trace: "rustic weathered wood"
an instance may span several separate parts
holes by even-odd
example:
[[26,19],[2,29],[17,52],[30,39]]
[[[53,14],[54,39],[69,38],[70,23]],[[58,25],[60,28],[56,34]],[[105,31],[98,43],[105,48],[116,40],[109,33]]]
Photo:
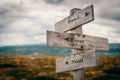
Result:
[[56,72],[62,72],[67,71],[76,70],[84,68],[94,67],[98,65],[97,61],[98,63],[97,54],[96,55],[95,50],[91,50],[89,51],[84,54],[78,54],[74,55],[76,54],[63,58],[57,59],[56,62]]
[[[85,76],[84,78],[85,73],[84,69],[77,69],[79,70],[74,70],[73,72],[73,76],[74,80],[84,80]],[[80,26],[76,28],[70,31],[73,33],[83,34],[82,27],[83,26]],[[73,55],[80,54],[84,54],[84,50],[82,49],[80,50],[76,49],[72,49],[72,53]],[[72,12],[72,11],[71,10],[71,12]]]
[[94,14],[93,9],[93,5],[89,6],[88,7],[78,11],[72,15],[71,15],[60,21],[55,24],[55,30],[59,32],[65,32],[72,29],[84,24],[94,20]]
[[[57,32],[48,31],[47,34],[47,42],[48,46],[53,47],[68,48],[72,48],[72,55],[64,58],[57,59],[56,62],[56,72],[60,72],[69,71],[73,70],[73,76],[74,80],[84,80],[84,68],[94,67],[98,65],[98,61],[97,54],[96,55],[95,50],[108,50],[108,39],[100,37],[98,37],[87,35],[83,35],[82,30],[82,25],[91,21],[94,20],[94,16],[93,5],[92,5],[85,8],[83,10],[76,8],[72,9],[70,12],[70,16],[69,16],[64,19],[60,21],[55,24],[55,29]],[[68,32],[66,31],[71,31],[71,33],[58,33],[61,32]],[[91,50],[86,52],[85,49],[93,49]]]
[[[77,69],[79,70],[74,70],[73,72],[73,76],[74,80],[84,80],[85,76],[84,78],[85,73],[84,69]],[[80,26],[76,28],[72,30],[71,29],[71,33],[83,34],[82,27],[83,26]],[[82,49],[80,50],[76,49],[72,49],[72,55],[80,54],[84,54],[84,50]],[[72,11],[71,10],[71,12],[72,12]],[[73,12],[74,12],[74,11],[73,10]]]
[[80,69],[78,70],[74,70],[73,72],[73,76],[74,80],[84,80],[84,74],[85,76],[84,69]]
[[73,33],[60,33],[51,31],[47,31],[47,42],[48,46],[53,47],[68,48],[77,49],[75,48],[82,49],[91,49],[95,48],[97,50],[108,50],[109,46],[108,48],[108,39],[100,37],[91,36],[89,35],[85,35]]

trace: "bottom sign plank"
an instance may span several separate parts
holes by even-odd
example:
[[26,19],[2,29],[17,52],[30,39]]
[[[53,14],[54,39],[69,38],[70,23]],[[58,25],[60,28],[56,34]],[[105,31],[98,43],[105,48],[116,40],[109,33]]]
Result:
[[96,52],[95,54],[95,50],[91,50],[87,52],[86,53],[81,55],[77,54],[78,55],[73,55],[63,58],[57,59],[56,62],[56,71],[57,73],[60,72],[68,71],[80,69],[85,68],[94,67],[98,65],[98,58]]

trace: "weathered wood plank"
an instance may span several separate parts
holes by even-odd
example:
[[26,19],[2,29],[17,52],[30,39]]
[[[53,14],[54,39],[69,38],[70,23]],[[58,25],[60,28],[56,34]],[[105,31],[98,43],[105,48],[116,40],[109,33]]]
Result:
[[69,16],[64,19],[60,21],[55,24],[55,30],[60,32],[64,32],[72,29],[84,24],[94,20],[94,14],[93,9],[93,5],[89,6],[88,7],[81,10],[77,12],[73,15]]
[[75,70],[85,68],[94,67],[98,65],[98,58],[96,52],[95,54],[95,50],[91,50],[87,52],[86,53],[81,55],[79,54],[73,55],[63,58],[57,59],[56,62],[56,72],[61,72]]
[[91,36],[89,35],[85,35],[73,33],[60,33],[51,31],[47,31],[47,45],[50,47],[55,47],[64,48],[68,48],[77,49],[75,48],[82,49],[93,49],[93,48],[97,50],[108,50],[109,48],[108,43],[108,39],[100,37]]

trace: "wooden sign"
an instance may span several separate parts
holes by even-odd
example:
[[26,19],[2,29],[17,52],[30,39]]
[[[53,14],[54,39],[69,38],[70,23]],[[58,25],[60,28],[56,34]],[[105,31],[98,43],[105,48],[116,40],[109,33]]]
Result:
[[61,32],[65,32],[72,29],[84,24],[89,22],[93,20],[94,20],[94,14],[93,9],[93,5],[89,6],[88,7],[81,10],[77,12],[73,15],[69,16],[64,19],[60,21],[55,24],[55,30]]
[[69,57],[61,58],[56,60],[56,72],[61,72],[75,70],[85,68],[93,67],[98,66],[98,58],[96,52],[95,54],[95,50],[91,50],[87,52],[86,53],[81,55],[77,54],[78,55],[72,55]]
[[77,34],[71,33],[60,33],[51,31],[47,31],[47,45],[50,47],[55,47],[64,48],[68,48],[77,49],[75,48],[82,49],[93,49],[93,48],[97,50],[108,50],[109,48],[108,43],[108,39],[105,38],[92,36],[88,35]]

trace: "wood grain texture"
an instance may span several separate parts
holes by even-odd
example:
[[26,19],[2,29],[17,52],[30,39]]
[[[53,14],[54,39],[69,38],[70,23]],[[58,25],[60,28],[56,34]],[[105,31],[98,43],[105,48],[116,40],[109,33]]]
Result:
[[[85,78],[85,71],[83,67],[82,69],[74,70],[73,73],[73,79],[76,80],[84,80]],[[72,30],[71,29],[71,33],[74,33],[83,34],[82,27],[83,26],[80,26],[76,28]],[[72,55],[80,54],[84,54],[84,50],[82,48],[81,50],[77,49],[72,49]]]
[[79,55],[81,54],[72,55],[64,58],[57,59],[56,62],[56,72],[62,72],[67,71],[76,70],[84,68],[94,67],[98,65],[98,58],[96,52],[95,54],[95,50],[91,50],[87,52],[84,54]]
[[47,45],[51,47],[65,48],[80,49],[89,49],[104,50],[108,50],[109,48],[108,43],[108,39],[100,37],[91,36],[89,35],[85,35],[73,33],[60,33],[51,31],[47,31]]
[[55,30],[59,32],[65,32],[72,29],[84,24],[94,20],[94,14],[93,9],[93,5],[92,5],[90,6],[89,6],[81,10],[80,10],[74,14],[70,16],[69,16],[64,19],[60,21],[55,24]]
[[74,70],[73,72],[73,76],[74,80],[84,80],[85,73],[84,69],[80,69],[78,70]]

